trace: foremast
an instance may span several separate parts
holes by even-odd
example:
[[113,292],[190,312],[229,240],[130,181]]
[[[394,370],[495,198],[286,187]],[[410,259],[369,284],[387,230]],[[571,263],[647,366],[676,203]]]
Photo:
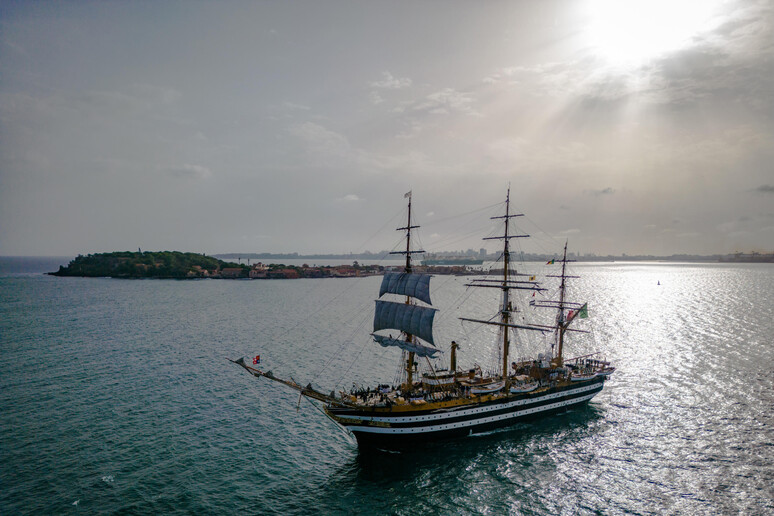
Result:
[[[406,381],[402,386],[403,393],[410,393],[413,388],[416,356],[431,357],[437,352],[433,339],[432,326],[435,309],[416,305],[415,298],[431,305],[429,287],[430,274],[413,274],[412,255],[425,252],[421,250],[411,250],[411,232],[420,226],[412,224],[412,194],[410,190],[404,197],[408,199],[407,225],[396,230],[406,232],[406,246],[404,251],[395,251],[390,254],[405,254],[405,264],[403,273],[391,273],[385,274],[380,291],[380,296],[386,293],[405,295],[405,301],[401,304],[384,301],[377,301],[377,308],[374,321],[374,331],[389,328],[401,330],[401,339],[395,339],[374,335],[375,340],[384,346],[390,345],[401,347],[406,353],[405,365]],[[434,347],[425,346],[418,341],[418,337],[429,343]]]
[[[412,264],[411,259],[412,255],[411,244],[411,230],[420,226],[412,226],[412,192],[410,191],[406,194],[408,197],[408,206],[407,225],[403,228],[398,228],[397,230],[406,230],[406,250],[401,252],[405,254],[405,262],[404,273],[408,274],[412,274]],[[408,351],[405,367],[407,381],[403,391],[408,392],[412,391],[413,381],[413,376],[415,357],[415,351]],[[404,331],[405,339],[408,342],[413,342],[414,336],[409,333]],[[405,304],[412,305],[412,297],[407,295],[405,300]],[[412,251],[415,253],[423,252],[425,251]]]
[[[398,229],[407,231],[406,250],[393,252],[392,254],[406,254],[406,262],[403,272],[388,272],[384,274],[379,294],[380,299],[384,294],[394,294],[405,296],[405,302],[395,302],[377,299],[374,315],[374,323],[372,336],[377,343],[385,347],[398,347],[407,352],[408,357],[405,364],[407,381],[403,388],[404,393],[411,393],[413,382],[413,365],[416,357],[432,358],[440,351],[435,346],[433,335],[433,323],[436,309],[429,306],[422,306],[416,303],[415,299],[431,305],[429,282],[432,275],[412,272],[411,255],[424,252],[420,250],[411,250],[411,230],[419,227],[411,223],[411,191],[404,195],[409,199],[408,208],[408,222],[406,226]],[[299,392],[303,396],[321,401],[331,406],[358,406],[346,399],[323,393],[313,388],[310,384],[303,386],[292,379],[287,380],[274,376],[271,371],[266,372],[248,365],[241,359],[230,361],[242,367],[255,377],[263,377],[283,384]],[[374,333],[386,329],[398,329],[401,333],[401,338],[394,338]],[[431,345],[424,345],[419,339]]]

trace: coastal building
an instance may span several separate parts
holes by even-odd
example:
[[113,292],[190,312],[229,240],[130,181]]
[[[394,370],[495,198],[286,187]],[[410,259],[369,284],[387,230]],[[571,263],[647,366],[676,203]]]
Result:
[[235,278],[239,278],[243,276],[243,268],[225,268],[221,270],[221,278],[227,278],[231,279]]
[[354,267],[347,265],[342,265],[333,269],[332,276],[337,277],[353,277],[357,276],[357,271]]
[[267,273],[267,278],[278,279],[296,279],[300,277],[298,270],[287,268],[285,269],[281,269],[273,270]]
[[249,278],[254,279],[263,279],[267,278],[268,268],[267,266],[260,262],[253,266],[249,272]]

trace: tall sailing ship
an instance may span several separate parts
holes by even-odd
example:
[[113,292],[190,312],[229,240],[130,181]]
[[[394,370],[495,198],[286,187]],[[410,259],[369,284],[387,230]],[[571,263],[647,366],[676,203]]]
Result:
[[[497,312],[490,320],[459,318],[464,321],[497,327],[500,363],[497,371],[486,374],[479,368],[462,371],[457,366],[458,345],[452,340],[449,369],[435,371],[430,360],[440,351],[434,342],[433,323],[437,309],[433,308],[430,295],[430,275],[413,271],[411,255],[422,252],[411,248],[411,232],[420,226],[412,225],[411,196],[408,192],[408,224],[398,230],[406,232],[406,249],[395,253],[405,255],[404,272],[389,272],[384,275],[375,309],[372,338],[382,346],[402,349],[403,382],[398,386],[380,385],[374,388],[324,393],[308,385],[304,386],[247,364],[243,358],[233,361],[255,376],[279,382],[322,404],[325,414],[354,435],[361,447],[400,448],[410,444],[465,436],[488,431],[545,415],[560,412],[587,402],[600,392],[615,368],[595,354],[564,359],[565,336],[571,332],[586,332],[572,327],[576,320],[587,317],[587,305],[569,301],[566,297],[566,280],[577,277],[566,274],[567,244],[562,259],[550,261],[561,264],[561,274],[549,276],[559,280],[558,299],[530,301],[528,305],[556,311],[554,325],[517,323],[512,295],[514,291],[541,292],[546,290],[531,276],[511,271],[510,239],[530,236],[511,234],[511,219],[524,215],[510,213],[510,194],[506,196],[504,215],[491,218],[503,221],[503,235],[489,238],[502,241],[502,277],[498,279],[474,279],[468,287],[500,289],[502,293]],[[513,332],[539,332],[552,334],[551,350],[534,358],[510,362],[511,340]],[[387,294],[400,297],[400,301],[381,299]],[[422,359],[426,364],[425,372],[420,373],[418,366]],[[383,334],[396,329],[400,335]]]

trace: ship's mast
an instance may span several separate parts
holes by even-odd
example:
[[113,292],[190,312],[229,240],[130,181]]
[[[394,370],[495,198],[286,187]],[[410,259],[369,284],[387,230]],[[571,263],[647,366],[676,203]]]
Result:
[[567,303],[565,300],[566,284],[566,279],[571,278],[577,278],[577,276],[568,276],[566,273],[566,264],[570,261],[575,261],[567,259],[567,241],[564,247],[562,262],[561,280],[560,285],[560,295],[558,303],[555,305],[558,310],[557,317],[557,348],[556,355],[551,362],[553,367],[563,367],[563,352],[564,336],[571,321],[565,321],[565,309],[569,307],[573,307],[577,309],[580,305],[576,303]]
[[[503,288],[501,315],[502,329],[503,336],[502,377],[505,378],[507,384],[508,372],[508,362],[510,342],[509,338],[510,332],[506,326],[510,321],[510,313],[511,309],[509,295],[509,288]],[[509,221],[510,217],[509,208],[509,189],[506,200],[506,208],[504,238],[504,246],[503,287],[508,286],[508,277],[510,262],[509,239]],[[506,389],[510,386],[506,385]]]
[[458,348],[459,350],[459,345],[453,340],[451,344],[450,365],[450,371],[454,376],[456,380],[457,368],[457,364],[456,353]]
[[564,247],[560,287],[560,295],[557,319],[557,325],[559,329],[558,334],[558,342],[556,359],[557,367],[561,367],[563,364],[562,351],[563,353],[563,343],[565,330],[564,325],[565,293],[566,283],[566,264],[567,242],[566,242]]
[[499,321],[474,319],[462,317],[459,320],[498,326],[503,333],[502,346],[501,378],[505,381],[506,390],[510,387],[509,368],[510,328],[546,332],[553,329],[553,327],[530,324],[515,324],[511,315],[513,311],[509,294],[511,289],[543,291],[534,281],[521,281],[509,279],[515,276],[530,276],[510,271],[510,253],[509,242],[511,238],[526,238],[530,235],[510,235],[510,218],[523,216],[523,214],[510,214],[510,188],[509,186],[506,201],[506,212],[504,216],[492,217],[490,219],[504,219],[505,224],[503,236],[483,238],[486,240],[503,240],[503,277],[499,280],[475,279],[465,286],[497,288],[503,290]]
[[[390,254],[406,254],[406,260],[404,270],[405,273],[412,273],[411,255],[415,253],[424,253],[421,250],[411,251],[411,230],[421,226],[412,226],[411,220],[412,192],[410,191],[403,196],[408,198],[408,218],[406,226],[396,230],[406,230],[406,250],[393,252]],[[411,392],[413,385],[413,377],[415,356],[415,352],[409,351],[405,366],[406,376],[407,380],[402,390],[406,393]],[[414,336],[407,332],[404,332],[406,342],[414,342]],[[412,298],[407,295],[405,303],[412,304]]]
[[511,313],[512,309],[509,294],[509,292],[512,287],[509,280],[510,256],[509,242],[510,238],[527,237],[529,235],[509,235],[509,222],[512,217],[516,217],[523,216],[523,214],[510,214],[510,188],[509,186],[507,193],[506,200],[506,212],[504,216],[492,217],[492,219],[504,219],[504,235],[501,237],[491,237],[490,239],[503,239],[503,274],[501,286],[502,290],[502,303],[500,313],[500,320],[503,338],[502,343],[502,355],[501,374],[506,383],[506,390],[509,386],[508,365],[509,363],[510,337]]

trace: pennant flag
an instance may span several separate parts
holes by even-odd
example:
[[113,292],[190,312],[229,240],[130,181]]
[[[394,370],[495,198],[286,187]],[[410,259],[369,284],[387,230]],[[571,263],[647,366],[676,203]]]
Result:
[[555,262],[555,260],[553,259],[549,261],[548,260],[547,265],[552,264],[556,263]]
[[253,360],[253,364],[256,365],[260,364],[261,361],[260,356],[261,355],[257,355]]
[[411,196],[412,191],[410,191],[405,194],[404,193],[404,198],[410,198]]
[[573,310],[569,310],[567,316],[567,322],[570,322],[574,318],[577,313],[577,312]]

